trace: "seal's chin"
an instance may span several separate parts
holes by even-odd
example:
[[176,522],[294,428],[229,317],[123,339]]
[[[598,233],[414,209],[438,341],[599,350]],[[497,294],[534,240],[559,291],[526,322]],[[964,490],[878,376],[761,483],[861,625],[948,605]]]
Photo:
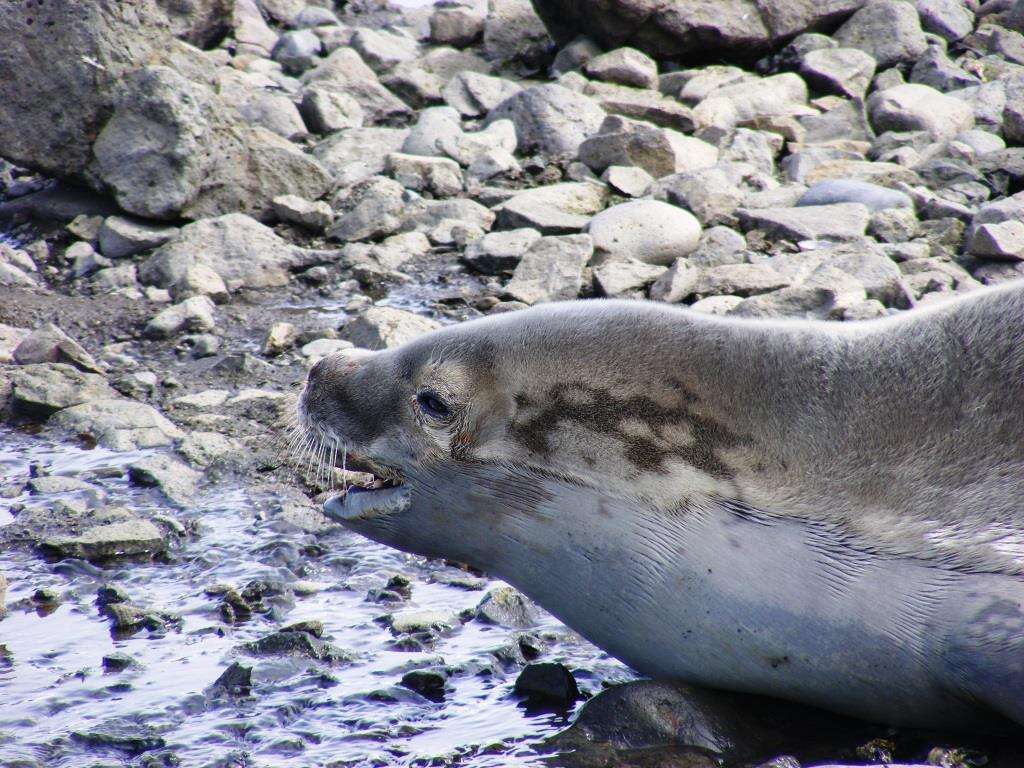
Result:
[[324,515],[340,523],[398,513],[409,507],[409,492],[405,485],[387,485],[377,488],[351,487],[348,491],[337,494],[324,503]]

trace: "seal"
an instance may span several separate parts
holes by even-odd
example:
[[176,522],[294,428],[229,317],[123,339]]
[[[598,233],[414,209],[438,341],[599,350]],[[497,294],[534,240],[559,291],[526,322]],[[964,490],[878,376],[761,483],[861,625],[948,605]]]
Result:
[[597,300],[551,304],[447,327],[390,350],[342,352],[311,368],[297,410],[306,435],[374,475],[372,481],[329,499],[324,512],[356,532],[404,551],[468,563],[514,585],[587,639],[644,674],[717,689],[764,694],[889,724],[993,730],[1024,725],[1024,287],[1024,280],[880,320],[845,324],[717,318],[651,302]]

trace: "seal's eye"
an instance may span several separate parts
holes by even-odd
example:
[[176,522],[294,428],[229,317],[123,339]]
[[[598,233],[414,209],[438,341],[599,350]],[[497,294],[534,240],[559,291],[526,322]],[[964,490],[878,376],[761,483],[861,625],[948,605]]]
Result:
[[435,393],[428,390],[418,392],[416,397],[417,403],[422,413],[431,418],[438,419],[443,419],[449,417],[451,413],[450,409],[446,403]]

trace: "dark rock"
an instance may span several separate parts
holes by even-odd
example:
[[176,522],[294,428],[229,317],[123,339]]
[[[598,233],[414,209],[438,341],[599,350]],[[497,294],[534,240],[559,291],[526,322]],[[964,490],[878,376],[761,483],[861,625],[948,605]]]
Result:
[[507,627],[522,628],[533,626],[537,619],[533,607],[523,595],[510,587],[499,587],[490,591],[475,608],[475,618],[480,621]]
[[430,700],[439,701],[444,697],[445,684],[448,678],[448,672],[442,668],[434,668],[430,669],[414,670],[403,675],[401,685],[422,695]]
[[86,731],[72,731],[71,735],[73,739],[92,747],[102,747],[118,749],[130,755],[139,755],[147,751],[164,748],[166,741],[151,727],[130,718],[116,718]]
[[582,697],[572,673],[566,666],[556,663],[535,663],[526,666],[516,680],[514,690],[516,694],[523,697],[528,705],[537,706],[552,706],[565,709]]
[[34,331],[17,346],[13,353],[13,360],[20,365],[36,363],[66,363],[88,373],[103,373],[98,363],[75,341],[54,324],[47,323]]
[[252,667],[240,663],[236,661],[231,664],[217,679],[212,685],[213,689],[223,690],[231,695],[246,695],[251,691],[252,681]]
[[258,656],[297,656],[330,663],[348,662],[351,658],[350,654],[304,631],[279,631],[243,645],[246,651]]
[[130,667],[138,665],[138,662],[131,656],[122,652],[114,652],[103,656],[101,662],[105,671],[112,672],[121,671]]

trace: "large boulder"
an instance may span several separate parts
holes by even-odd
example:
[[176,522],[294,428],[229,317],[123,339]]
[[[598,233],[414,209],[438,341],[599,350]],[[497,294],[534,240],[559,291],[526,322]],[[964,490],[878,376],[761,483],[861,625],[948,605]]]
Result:
[[531,87],[514,94],[491,110],[487,118],[488,123],[502,119],[510,119],[515,126],[519,149],[525,152],[536,150],[552,155],[575,155],[582,141],[598,131],[605,117],[605,112],[587,97],[556,84],[544,84]]
[[643,0],[533,0],[535,9],[558,44],[563,46],[578,35],[585,35],[607,49],[630,45],[656,58],[707,60],[723,56],[731,60],[737,57],[753,59],[804,31],[835,26],[863,5],[865,0],[726,0],[722,2],[693,2],[651,3]]

